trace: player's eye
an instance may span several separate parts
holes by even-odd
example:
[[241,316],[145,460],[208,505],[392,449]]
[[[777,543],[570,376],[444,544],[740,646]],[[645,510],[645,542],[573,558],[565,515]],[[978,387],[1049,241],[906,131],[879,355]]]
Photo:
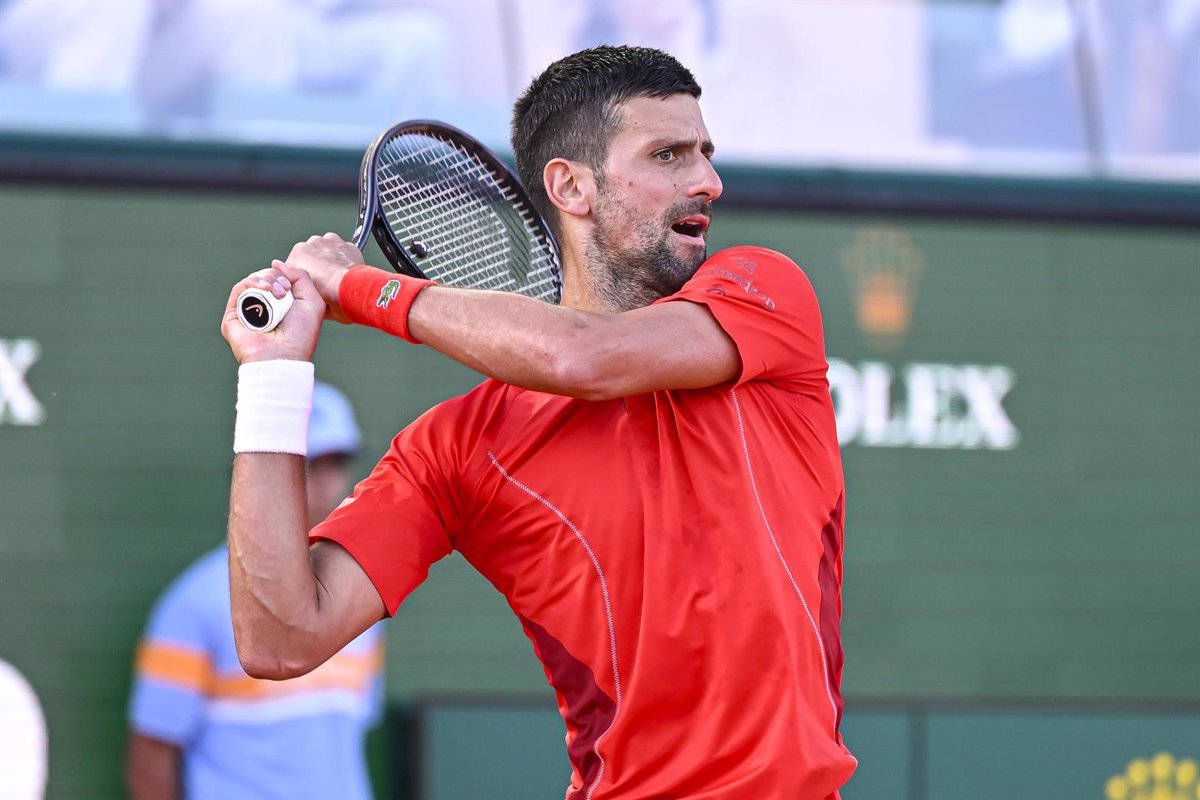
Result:
[[669,163],[677,159],[673,150],[667,149],[655,153],[654,157],[661,162],[665,163]]

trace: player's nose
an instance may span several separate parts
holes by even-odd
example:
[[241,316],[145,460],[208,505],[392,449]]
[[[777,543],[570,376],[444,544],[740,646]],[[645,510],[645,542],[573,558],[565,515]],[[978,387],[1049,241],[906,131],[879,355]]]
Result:
[[723,193],[723,184],[712,162],[707,158],[699,158],[697,171],[693,179],[690,196],[706,196],[709,201],[717,199]]

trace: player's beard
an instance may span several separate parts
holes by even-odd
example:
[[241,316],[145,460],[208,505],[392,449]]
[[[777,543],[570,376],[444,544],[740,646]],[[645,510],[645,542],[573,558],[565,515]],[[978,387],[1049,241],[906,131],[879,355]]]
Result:
[[616,312],[648,306],[656,300],[675,293],[691,278],[707,256],[707,247],[693,247],[681,253],[669,223],[692,214],[711,215],[711,202],[696,199],[675,204],[657,221],[635,219],[612,193],[602,188],[601,196],[605,200],[593,209],[594,228],[586,244],[586,254],[593,297],[606,309]]

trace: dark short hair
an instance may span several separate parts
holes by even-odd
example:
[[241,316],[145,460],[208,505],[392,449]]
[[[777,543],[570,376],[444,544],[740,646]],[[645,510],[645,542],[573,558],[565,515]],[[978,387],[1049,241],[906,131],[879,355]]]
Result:
[[543,181],[543,169],[550,160],[561,158],[586,163],[601,175],[606,160],[609,142],[621,123],[616,106],[633,97],[665,98],[677,94],[687,94],[699,98],[701,90],[692,73],[669,54],[653,48],[633,46],[599,46],[569,55],[552,64],[533,80],[514,106],[511,129],[511,140],[518,171],[533,203],[555,232],[559,233],[558,216],[548,197]]

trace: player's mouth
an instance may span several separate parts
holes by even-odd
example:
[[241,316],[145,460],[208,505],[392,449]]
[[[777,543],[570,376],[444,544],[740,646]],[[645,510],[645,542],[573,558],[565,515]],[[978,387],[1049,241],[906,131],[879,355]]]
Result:
[[682,238],[690,243],[702,246],[706,245],[706,233],[711,221],[708,216],[695,214],[682,218],[671,224],[672,231]]

